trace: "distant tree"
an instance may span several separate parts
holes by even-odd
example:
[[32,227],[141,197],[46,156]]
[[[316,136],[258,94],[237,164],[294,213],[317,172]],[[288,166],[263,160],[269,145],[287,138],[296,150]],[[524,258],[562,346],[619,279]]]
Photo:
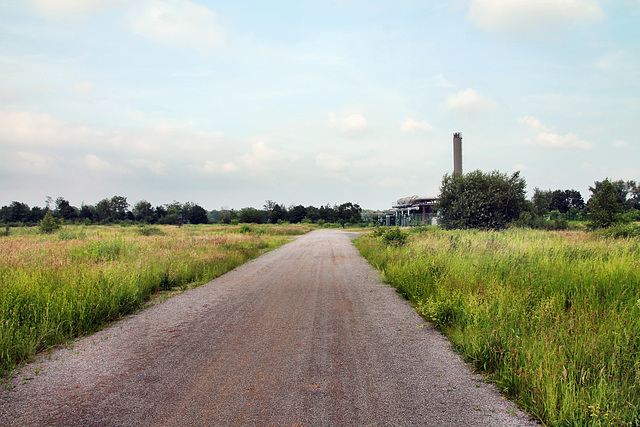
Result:
[[99,222],[103,223],[110,222],[114,220],[114,211],[112,205],[111,200],[106,198],[99,201],[95,206],[95,219]]
[[204,224],[208,223],[208,218],[207,211],[198,204],[189,204],[186,208],[185,214],[187,221],[191,224]]
[[115,220],[121,220],[126,219],[129,206],[129,204],[126,197],[120,196],[113,196],[110,201],[111,203],[112,213]]
[[43,208],[36,206],[35,206],[31,208],[31,209],[29,217],[29,222],[32,223],[37,223],[41,221],[49,211],[47,208]]
[[61,218],[64,220],[69,221],[77,218],[78,212],[76,208],[72,206],[69,201],[60,196],[56,199],[55,204],[55,209],[53,213],[55,217]]
[[135,221],[150,223],[154,223],[156,221],[155,212],[153,208],[152,204],[145,200],[139,200],[134,206],[132,210],[134,217]]
[[501,229],[511,222],[517,220],[526,207],[525,191],[526,183],[517,171],[510,177],[497,171],[486,174],[478,170],[465,174],[446,174],[443,178],[437,208],[440,214],[440,224],[449,229],[467,229],[471,228],[488,229]]
[[619,222],[623,219],[622,215],[624,211],[624,197],[621,202],[619,187],[615,183],[606,179],[600,182],[596,181],[594,187],[588,187],[593,194],[588,203],[589,215],[589,228],[593,229],[600,228],[605,228]]
[[254,223],[259,224],[264,222],[265,212],[252,207],[248,207],[240,210],[238,214],[238,218],[239,222],[244,223]]
[[319,209],[314,206],[307,206],[306,209],[307,215],[306,213],[306,218],[310,220],[311,222],[316,223],[320,218],[320,213]]
[[550,210],[556,210],[563,214],[567,214],[571,208],[575,208],[578,210],[584,209],[585,204],[581,194],[576,190],[570,189],[572,190],[557,190],[553,191],[549,207]]
[[3,222],[26,223],[30,221],[31,217],[31,210],[27,204],[16,201],[14,201],[8,206],[3,206],[1,212],[0,210],[0,215]]
[[287,218],[287,213],[286,209],[278,204],[274,204],[273,208],[269,217],[269,222],[273,224],[278,223],[278,221],[285,221]]
[[300,223],[307,215],[307,211],[305,207],[301,205],[297,205],[290,207],[287,213],[287,220],[292,223]]
[[238,212],[233,209],[231,209],[227,207],[222,207],[219,213],[220,222],[224,223],[225,224],[229,224],[238,217]]
[[85,205],[83,202],[78,213],[78,216],[81,220],[93,222],[96,216],[95,210],[96,211],[95,207],[91,205]]
[[339,220],[349,223],[356,223],[361,222],[361,214],[362,210],[360,206],[351,202],[347,202],[342,204],[337,207],[337,215]]
[[41,233],[47,233],[45,234],[51,233],[55,231],[61,227],[60,219],[53,216],[50,211],[47,211],[45,217],[40,221],[39,225],[39,229]]
[[542,190],[536,187],[531,201],[533,205],[533,212],[538,216],[545,216],[549,213],[552,196],[553,192],[550,190]]

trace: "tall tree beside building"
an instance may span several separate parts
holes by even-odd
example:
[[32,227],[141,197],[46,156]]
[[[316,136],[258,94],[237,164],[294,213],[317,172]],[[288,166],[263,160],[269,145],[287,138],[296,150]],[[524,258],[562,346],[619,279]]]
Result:
[[449,229],[468,229],[472,228],[485,229],[501,229],[505,227],[511,222],[517,220],[520,214],[527,206],[525,195],[526,182],[517,172],[510,176],[496,171],[487,174],[478,170],[465,174],[446,174],[443,178],[437,208],[440,215],[440,224]]

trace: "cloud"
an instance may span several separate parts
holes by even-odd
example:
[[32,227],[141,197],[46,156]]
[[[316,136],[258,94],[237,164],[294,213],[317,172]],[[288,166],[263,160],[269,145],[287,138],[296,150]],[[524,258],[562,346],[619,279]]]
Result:
[[321,153],[316,156],[316,164],[322,168],[326,169],[335,170],[343,170],[349,167],[349,162],[341,158],[334,156],[329,155]]
[[351,114],[345,117],[339,117],[334,113],[330,111],[329,116],[328,127],[338,129],[342,134],[354,135],[364,133],[369,130],[367,121],[363,115],[357,113]]
[[89,16],[107,9],[126,4],[126,0],[29,0],[29,3],[36,12],[48,19],[61,20],[72,18],[73,19]]
[[100,159],[98,156],[91,154],[85,156],[84,163],[87,169],[94,172],[101,172],[110,171],[114,169],[112,165],[107,161]]
[[449,97],[446,105],[448,109],[459,115],[464,115],[473,114],[481,112],[489,111],[495,108],[496,104],[492,101],[479,95],[477,91],[471,88],[459,92]]
[[569,148],[590,149],[594,147],[593,143],[581,139],[576,135],[572,133],[569,133],[563,136],[556,133],[552,133],[540,120],[532,116],[526,116],[519,119],[519,122],[528,126],[529,128],[538,133],[533,143],[541,147],[548,148],[560,148],[565,149]]
[[483,31],[504,33],[510,35],[528,35],[543,36],[551,31],[562,29],[568,24],[586,21],[600,20],[604,14],[596,0],[471,0],[469,4],[468,19]]
[[572,133],[563,136],[552,133],[540,133],[535,140],[536,145],[547,148],[568,148],[591,149],[595,146],[593,143],[582,140],[576,135]]
[[622,140],[617,140],[619,141],[615,141],[612,143],[613,147],[620,148],[631,148],[631,144],[629,142]]
[[424,121],[417,121],[411,118],[407,118],[407,119],[403,121],[400,125],[400,130],[403,132],[410,133],[418,131],[422,131],[429,132],[433,130],[433,126],[431,126],[428,122]]
[[156,174],[164,174],[166,171],[166,164],[160,161],[155,161],[144,159],[134,159],[126,161],[126,163],[131,165],[134,167],[141,169],[147,169]]
[[224,44],[226,37],[226,31],[217,21],[215,13],[205,6],[186,0],[153,0],[143,3],[142,7],[134,9],[130,15],[130,27],[137,34],[159,44],[177,47],[194,49],[204,53],[210,52],[219,48]]
[[101,134],[82,125],[72,124],[68,123],[61,119],[44,113],[36,113],[24,111],[19,111],[15,112],[0,112],[0,139],[11,144],[23,145],[25,144],[42,146],[53,145],[69,145],[97,137]]
[[520,119],[519,118],[519,122],[527,125],[528,126],[533,130],[540,132],[546,132],[547,128],[536,118],[531,116],[526,116]]

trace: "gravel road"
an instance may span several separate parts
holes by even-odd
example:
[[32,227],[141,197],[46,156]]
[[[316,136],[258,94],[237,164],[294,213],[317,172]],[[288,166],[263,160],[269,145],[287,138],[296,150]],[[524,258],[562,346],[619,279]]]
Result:
[[141,312],[25,366],[12,381],[13,389],[0,392],[0,425],[150,426],[163,425],[356,426],[373,425],[396,426],[514,426],[537,425],[465,365],[450,349],[449,343],[389,287],[382,283],[377,274],[350,243],[354,235],[337,230],[317,230],[265,255],[207,284],[184,293]]

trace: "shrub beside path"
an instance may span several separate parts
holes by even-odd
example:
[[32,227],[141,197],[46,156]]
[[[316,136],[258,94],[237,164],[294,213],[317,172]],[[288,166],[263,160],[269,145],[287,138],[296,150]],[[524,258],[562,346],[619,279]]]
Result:
[[23,367],[0,393],[0,425],[269,425],[332,425],[520,426],[537,425],[465,365],[438,331],[423,321],[395,291],[381,282],[375,270],[359,255],[349,240],[354,235],[336,230],[317,230],[244,265],[211,282],[141,312]]

